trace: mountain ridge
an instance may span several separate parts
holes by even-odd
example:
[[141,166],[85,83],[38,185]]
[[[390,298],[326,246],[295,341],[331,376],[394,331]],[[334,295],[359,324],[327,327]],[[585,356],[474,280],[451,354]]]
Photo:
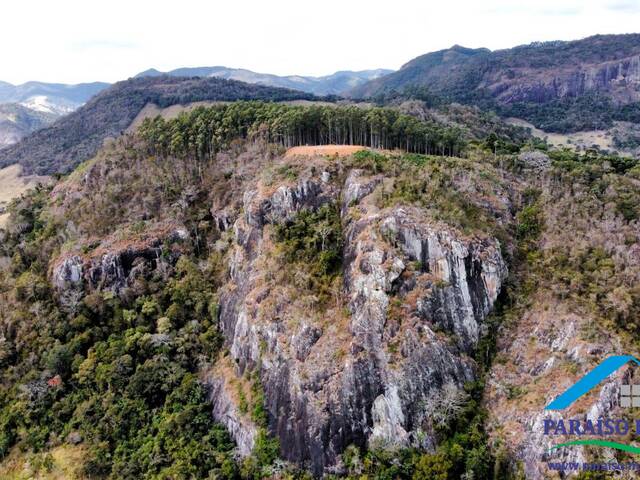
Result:
[[[541,413],[547,401],[566,387],[558,378],[574,381],[614,348],[637,349],[628,332],[638,332],[640,262],[638,160],[535,149],[525,141],[509,154],[492,141],[468,142],[461,157],[369,149],[343,157],[286,155],[287,145],[345,136],[358,122],[341,121],[342,114],[375,126],[389,109],[370,107],[370,115],[351,107],[305,106],[247,102],[239,104],[221,103],[171,119],[155,118],[133,134],[106,144],[93,159],[51,187],[38,187],[8,206],[9,222],[0,235],[0,325],[8,333],[0,348],[2,385],[16,386],[0,397],[0,416],[6,431],[0,455],[40,460],[60,446],[83,449],[77,464],[80,478],[264,478],[274,475],[313,478],[490,479],[548,479],[546,457],[553,438],[542,434]],[[615,377],[599,397],[580,409],[613,419],[619,413]],[[414,136],[430,138],[436,124],[417,132],[403,116],[394,116],[395,146]],[[575,450],[590,462],[594,452]]]
[[129,126],[139,112],[150,102],[162,107],[199,101],[259,100],[312,100],[317,98],[313,94],[286,89],[249,84],[242,82],[217,78],[191,78],[162,76],[129,79],[115,84],[95,96],[83,106],[49,126],[37,131],[15,144],[0,150],[0,166],[4,167],[19,162],[26,174],[36,173],[40,174],[67,173],[80,163],[92,157],[107,138],[121,135]]
[[25,136],[49,124],[55,120],[56,115],[52,113],[35,110],[18,103],[6,103],[0,105],[0,149],[15,143]]
[[23,103],[27,102],[35,97],[46,97],[52,100],[54,104],[60,102],[75,108],[89,100],[93,96],[109,86],[111,84],[104,82],[92,82],[75,84],[53,83],[35,81],[31,81],[16,85],[6,82],[0,81],[0,103]]
[[426,88],[434,95],[447,102],[460,102],[495,110],[503,116],[520,117],[545,130],[563,132],[594,129],[611,126],[613,120],[632,121],[640,120],[640,34],[598,35],[579,40],[567,41],[536,42],[502,50],[472,49],[456,45],[451,48],[421,55],[404,64],[400,70],[352,89],[348,95],[354,98],[384,97],[417,86]]
[[352,88],[369,80],[391,73],[393,70],[383,69],[373,69],[358,71],[342,70],[325,76],[311,76],[291,75],[281,76],[273,74],[261,73],[242,68],[233,68],[222,66],[212,66],[210,67],[184,67],[164,72],[152,68],[139,73],[134,78],[146,76],[157,76],[164,75],[189,77],[193,76],[202,77],[218,77],[263,85],[294,89],[309,92],[318,95],[339,95]]

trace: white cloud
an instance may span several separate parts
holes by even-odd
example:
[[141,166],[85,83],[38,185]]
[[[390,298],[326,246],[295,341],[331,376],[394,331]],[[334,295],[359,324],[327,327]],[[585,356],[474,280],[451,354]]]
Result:
[[471,47],[504,48],[537,40],[575,39],[598,33],[628,33],[638,29],[640,19],[634,2],[622,0],[543,0],[520,2],[509,0],[463,1],[369,0],[326,0],[314,3],[297,0],[238,0],[232,1],[183,0],[179,2],[164,0],[147,1],[116,0],[101,2],[70,0],[22,0],[18,2],[6,2],[1,6],[0,29],[0,79],[15,83],[30,80],[73,82],[100,80],[113,81],[131,76],[150,67],[166,70],[186,66],[222,65],[278,74],[320,75],[343,69],[396,68],[417,55],[458,44]]

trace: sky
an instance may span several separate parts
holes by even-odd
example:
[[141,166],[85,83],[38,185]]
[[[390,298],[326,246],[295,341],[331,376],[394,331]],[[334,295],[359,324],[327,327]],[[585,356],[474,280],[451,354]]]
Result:
[[640,0],[482,0],[472,1],[450,0],[325,0],[312,2],[303,0],[152,0],[54,0],[21,0],[0,4],[0,80],[16,84],[31,80],[67,83],[122,80],[152,67],[163,71],[184,67],[220,65],[282,75],[325,75],[340,70],[383,68],[397,69],[416,56],[458,44],[468,47],[507,48],[536,41],[579,39],[595,34],[640,32]]

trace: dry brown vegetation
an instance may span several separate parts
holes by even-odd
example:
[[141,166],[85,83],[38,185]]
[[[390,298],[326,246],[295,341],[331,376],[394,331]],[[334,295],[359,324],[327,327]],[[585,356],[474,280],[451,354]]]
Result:
[[8,214],[4,214],[4,209],[10,201],[22,194],[39,183],[45,183],[49,181],[51,177],[43,176],[21,176],[22,168],[19,164],[15,164],[0,170],[0,229],[4,226],[8,219]]
[[28,454],[21,452],[18,448],[14,448],[7,458],[0,465],[0,478],[7,480],[83,480],[87,477],[80,472],[86,455],[86,449],[82,446],[77,446],[65,444],[54,448],[48,451],[35,454]]
[[589,148],[595,145],[604,149],[613,149],[612,139],[607,130],[598,130],[568,133],[561,133],[547,132],[537,128],[531,123],[521,119],[515,118],[508,118],[506,121],[510,124],[531,129],[531,133],[536,137],[546,140],[549,144],[556,147],[583,148]]

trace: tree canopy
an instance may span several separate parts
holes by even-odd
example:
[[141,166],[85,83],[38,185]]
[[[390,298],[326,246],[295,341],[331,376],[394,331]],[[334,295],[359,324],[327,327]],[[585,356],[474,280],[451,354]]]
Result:
[[426,122],[389,108],[346,106],[338,106],[319,104],[304,106],[249,101],[198,108],[167,121],[161,117],[145,120],[138,131],[154,154],[183,157],[191,155],[199,159],[206,159],[226,148],[233,139],[260,136],[273,143],[277,143],[287,148],[302,145],[346,144],[351,145],[362,145],[382,149],[401,149],[409,152],[441,155],[460,156],[465,144],[461,130],[456,127],[449,127],[433,122]]

